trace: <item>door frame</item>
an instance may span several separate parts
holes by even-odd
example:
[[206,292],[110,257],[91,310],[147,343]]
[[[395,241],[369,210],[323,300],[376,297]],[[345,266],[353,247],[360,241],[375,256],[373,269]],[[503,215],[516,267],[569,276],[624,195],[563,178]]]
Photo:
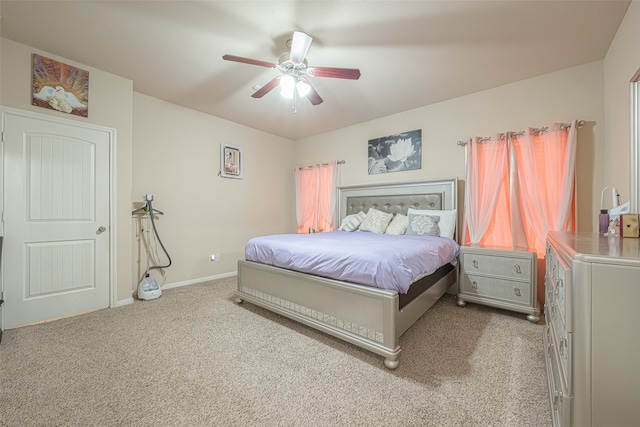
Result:
[[[47,121],[71,126],[80,127],[107,133],[109,138],[109,184],[109,219],[108,223],[109,241],[109,295],[108,308],[116,307],[117,297],[116,287],[117,269],[117,259],[116,255],[117,239],[116,176],[116,161],[117,129],[70,119],[0,105],[0,127],[4,136],[5,123],[5,115],[19,116],[36,120]],[[4,146],[4,137],[0,141],[0,209],[4,214],[5,208],[5,184],[4,175],[5,171]],[[4,315],[2,307],[0,305],[0,331],[2,331]],[[4,292],[4,285],[3,274],[0,274],[0,292]],[[0,235],[4,237],[4,217],[0,222]]]
[[630,212],[640,212],[640,185],[637,180],[640,180],[640,68],[632,78],[630,84],[630,98],[631,102],[630,109],[630,124],[631,126],[630,133]]

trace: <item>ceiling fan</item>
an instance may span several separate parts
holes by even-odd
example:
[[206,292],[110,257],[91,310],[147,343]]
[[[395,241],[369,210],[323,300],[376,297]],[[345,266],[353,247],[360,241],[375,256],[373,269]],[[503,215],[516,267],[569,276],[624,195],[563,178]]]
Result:
[[232,61],[271,68],[277,68],[281,74],[268,82],[250,96],[259,99],[279,85],[281,89],[281,93],[284,97],[293,99],[293,109],[296,110],[296,93],[301,97],[307,97],[313,105],[320,105],[324,101],[305,76],[338,78],[356,80],[361,76],[359,69],[327,67],[309,67],[305,57],[313,39],[308,35],[302,32],[294,31],[293,37],[290,41],[290,53],[282,55],[279,59],[277,64],[259,60],[230,55],[223,55],[224,60]]

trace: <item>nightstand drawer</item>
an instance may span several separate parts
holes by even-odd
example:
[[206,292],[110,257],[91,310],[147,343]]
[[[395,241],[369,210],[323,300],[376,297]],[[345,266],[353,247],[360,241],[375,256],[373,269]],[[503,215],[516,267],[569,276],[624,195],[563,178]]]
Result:
[[509,256],[501,256],[473,253],[464,253],[462,262],[465,273],[470,274],[479,274],[497,276],[516,280],[531,281],[532,267],[532,258],[521,258]]
[[480,276],[471,274],[465,274],[460,277],[460,291],[466,294],[489,297],[499,300],[507,301],[528,306],[531,305],[531,298],[532,292],[530,282],[517,282],[512,280],[493,277]]

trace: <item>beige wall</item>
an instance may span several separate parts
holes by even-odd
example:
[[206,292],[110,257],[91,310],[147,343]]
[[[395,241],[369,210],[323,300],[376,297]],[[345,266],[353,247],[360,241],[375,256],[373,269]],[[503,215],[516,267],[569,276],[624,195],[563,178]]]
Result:
[[[464,181],[465,165],[465,150],[455,143],[459,140],[464,140],[471,136],[485,136],[500,132],[521,130],[527,127],[539,127],[555,121],[586,120],[588,124],[579,130],[577,159],[579,230],[590,230],[594,229],[600,202],[600,191],[603,180],[603,62],[599,61],[522,81],[466,96],[431,105],[297,141],[294,146],[296,166],[343,158],[347,162],[342,168],[342,185],[348,185],[419,180],[429,178],[455,176]],[[367,140],[414,129],[422,129],[423,149],[422,168],[418,170],[368,176],[367,167]]]
[[[0,42],[1,71],[0,80],[0,105],[99,125],[116,129],[116,203],[117,209],[116,230],[117,246],[116,250],[117,272],[117,300],[123,300],[131,297],[132,258],[131,237],[132,231],[130,205],[132,176],[132,81],[31,47],[1,37]],[[34,52],[62,62],[87,70],[90,74],[89,113],[88,119],[38,107],[31,105],[31,56]]]
[[640,49],[638,45],[640,38],[640,1],[634,0],[631,4],[604,60],[604,87],[605,139],[607,148],[604,154],[604,186],[616,186],[620,192],[623,202],[629,200],[630,194],[630,167],[629,163],[630,151],[630,80],[640,67]]
[[[174,284],[233,273],[237,270],[237,261],[244,257],[244,247],[248,239],[258,235],[294,232],[295,226],[293,164],[293,150],[291,141],[140,94],[134,93],[133,201],[141,201],[143,194],[150,193],[155,195],[154,206],[165,213],[156,223],[159,235],[172,258],[173,265],[166,270],[166,283]],[[221,143],[239,146],[243,149],[244,163],[243,180],[218,177]],[[133,266],[135,276],[144,273],[146,258],[142,255],[141,264]],[[220,262],[209,262],[210,253],[220,253]],[[161,278],[153,273],[157,281]]]

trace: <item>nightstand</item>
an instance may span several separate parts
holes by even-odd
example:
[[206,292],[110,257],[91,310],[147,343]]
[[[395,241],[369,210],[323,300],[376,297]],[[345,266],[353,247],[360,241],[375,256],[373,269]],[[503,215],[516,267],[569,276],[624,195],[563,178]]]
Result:
[[468,302],[480,304],[528,314],[527,319],[534,324],[540,321],[540,310],[537,299],[537,255],[535,250],[524,248],[514,248],[471,245],[461,247],[459,261],[459,293],[457,297],[457,304],[462,307]]

